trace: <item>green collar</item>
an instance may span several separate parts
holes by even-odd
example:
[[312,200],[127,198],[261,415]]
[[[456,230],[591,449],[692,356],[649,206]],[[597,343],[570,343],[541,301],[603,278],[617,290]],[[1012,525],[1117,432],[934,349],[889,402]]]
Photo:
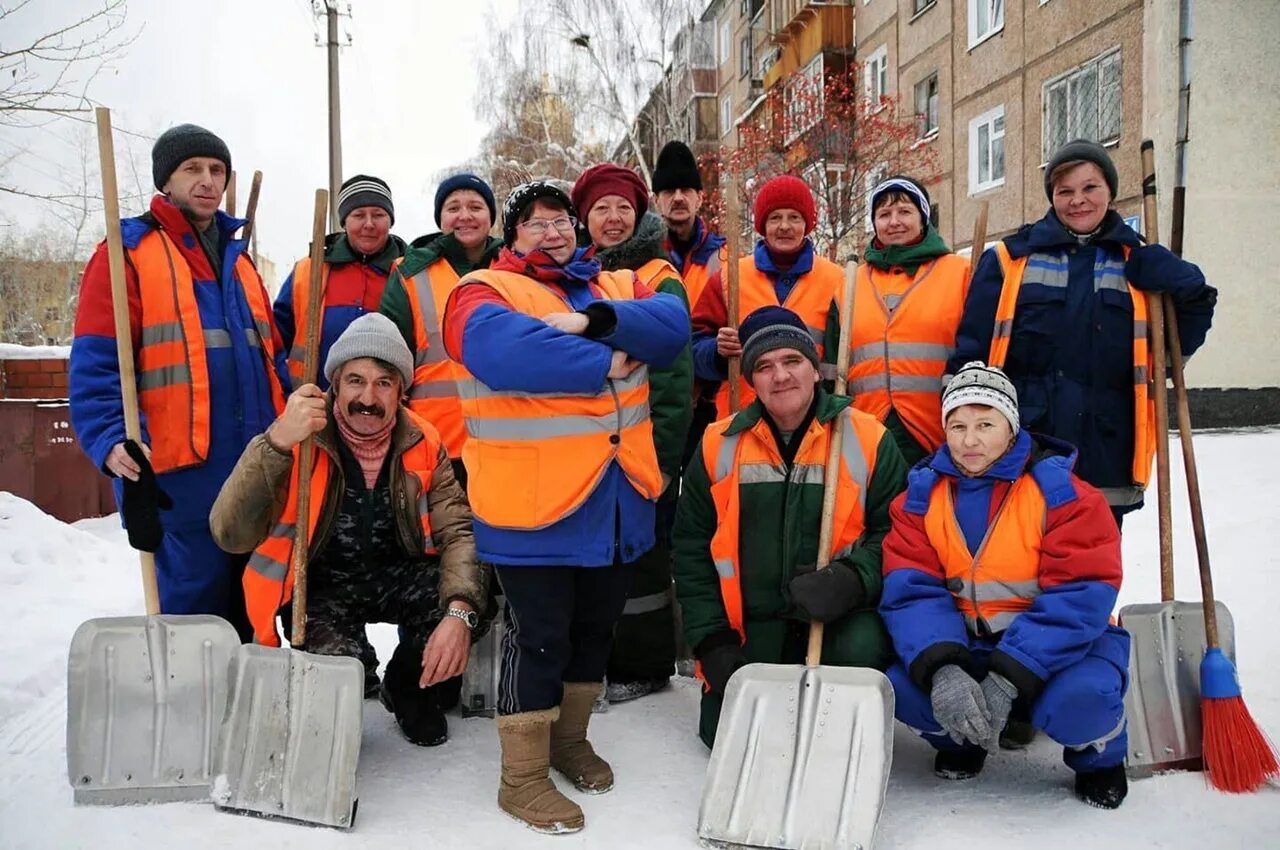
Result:
[[400,267],[401,274],[406,278],[413,276],[441,258],[445,259],[460,278],[476,268],[487,268],[496,257],[503,245],[502,241],[491,236],[487,239],[485,250],[478,263],[472,265],[467,258],[465,249],[452,234],[446,234],[437,232],[415,239],[406,253]]
[[950,250],[935,227],[930,224],[921,240],[913,245],[901,246],[879,246],[874,238],[865,250],[864,261],[879,269],[886,270],[895,267],[901,268],[909,274],[914,275],[920,266],[940,256],[950,253]]
[[[824,425],[833,420],[841,411],[853,402],[849,397],[830,394],[820,386],[817,389],[817,408],[814,419],[818,423]],[[724,436],[732,436],[751,429],[761,421],[764,410],[762,402],[757,398],[750,405],[738,412],[724,432]]]
[[389,235],[387,243],[377,255],[371,257],[356,252],[351,245],[345,233],[332,234],[326,239],[325,262],[336,265],[360,262],[373,266],[385,272],[389,270],[394,260],[404,255],[407,247],[403,240],[394,235]]

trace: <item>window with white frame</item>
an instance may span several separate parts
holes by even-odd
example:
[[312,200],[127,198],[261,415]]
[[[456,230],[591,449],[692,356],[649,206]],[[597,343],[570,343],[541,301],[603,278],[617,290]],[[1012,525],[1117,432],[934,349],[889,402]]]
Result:
[[786,137],[786,143],[790,144],[806,131],[819,122],[824,110],[824,87],[823,54],[819,53],[808,65],[789,80],[784,93],[784,102]]
[[720,134],[722,137],[728,134],[731,130],[733,125],[732,114],[732,101],[730,96],[726,95],[720,99]]
[[730,23],[726,20],[720,24],[718,44],[719,46],[719,64],[723,65],[729,61],[732,52],[731,33]]
[[1043,90],[1043,161],[1047,162],[1054,151],[1072,139],[1084,138],[1106,144],[1119,140],[1122,123],[1121,80],[1121,51],[1117,47],[1045,83]]
[[1005,181],[1005,157],[1004,153],[1005,111],[1004,106],[1000,105],[974,118],[969,124],[969,194],[972,195],[1002,185]]
[[888,176],[888,163],[881,163],[868,171],[864,178],[865,182],[864,194],[865,198],[865,231],[871,234],[874,230],[874,226],[872,210],[872,193],[876,186]]
[[936,134],[939,128],[939,93],[938,74],[935,72],[915,85],[914,90],[914,105],[917,124],[917,138],[923,139]]
[[1002,30],[1004,25],[1005,9],[1004,0],[968,0],[968,17],[969,47],[971,48]]
[[865,90],[869,105],[874,109],[878,107],[882,98],[887,95],[887,45],[882,45],[869,55],[864,65],[864,76]]

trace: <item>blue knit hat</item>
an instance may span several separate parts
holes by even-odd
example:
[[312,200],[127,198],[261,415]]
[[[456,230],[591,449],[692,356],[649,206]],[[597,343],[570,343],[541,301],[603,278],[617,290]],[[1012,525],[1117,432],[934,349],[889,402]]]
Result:
[[434,204],[434,216],[436,224],[440,227],[442,209],[449,195],[458,190],[469,190],[477,192],[484,200],[491,215],[491,223],[496,222],[497,216],[495,197],[491,188],[482,178],[470,173],[461,173],[452,176],[441,182],[435,195]]
[[783,348],[795,349],[812,362],[816,369],[820,366],[817,348],[808,328],[795,312],[779,306],[765,306],[754,311],[739,325],[739,338],[743,343],[742,362],[742,375],[749,380],[759,357],[771,351]]

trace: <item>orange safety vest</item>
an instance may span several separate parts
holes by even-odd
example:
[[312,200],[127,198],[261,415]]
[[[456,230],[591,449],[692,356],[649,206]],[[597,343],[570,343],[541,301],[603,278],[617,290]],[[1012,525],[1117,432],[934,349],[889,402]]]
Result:
[[[296,262],[292,275],[293,282],[292,293],[292,308],[297,326],[293,343],[287,355],[288,371],[295,388],[302,384],[305,359],[307,355],[306,336],[304,330],[309,301],[311,257],[305,257]],[[322,264],[321,299],[323,303],[331,269],[331,265],[326,262]],[[325,364],[319,363],[319,367],[322,372]]]
[[[248,617],[258,644],[275,647],[280,645],[275,624],[276,613],[292,598],[294,580],[293,553],[298,518],[299,462],[301,448],[300,444],[293,448],[293,463],[285,508],[269,535],[256,549],[250,558],[242,579]],[[421,524],[424,554],[435,554],[430,522],[429,496],[441,444],[439,434],[430,424],[403,408],[399,415],[407,416],[424,436],[400,456],[409,484],[416,483],[417,492],[404,494],[406,498],[415,501]],[[315,532],[323,510],[334,465],[328,453],[312,442],[314,463],[310,489],[308,527],[309,555],[316,554]]]
[[[711,483],[710,490],[718,523],[709,548],[719,577],[721,593],[730,626],[746,641],[740,574],[740,487],[758,483],[780,483],[785,480],[784,465],[771,432],[763,418],[747,430],[724,436],[734,418],[726,418],[709,425],[702,440],[703,461]],[[841,458],[834,511],[836,526],[830,555],[833,560],[850,554],[864,532],[866,491],[885,429],[872,417],[848,406],[839,413],[836,422],[823,424],[812,422],[794,459],[790,480],[810,484],[823,485],[831,435],[836,425],[843,430]]]
[[[932,452],[944,442],[941,418],[942,375],[954,348],[956,332],[961,319],[969,282],[969,262],[953,254],[946,254],[920,266],[908,287],[898,294],[886,294],[902,277],[862,263],[856,277],[848,383],[855,406],[883,422],[893,408],[916,441]],[[842,290],[837,288],[836,300],[843,311]]]
[[669,261],[661,258],[655,258],[646,262],[635,270],[636,277],[645,285],[656,292],[662,280],[673,277],[683,285],[683,280],[680,274]]
[[994,634],[1005,630],[1019,614],[1029,608],[1040,592],[1039,575],[1042,541],[1047,515],[1046,501],[1033,476],[1025,472],[1009,487],[978,553],[971,553],[955,515],[951,480],[942,476],[933,486],[924,520],[926,534],[942,565],[948,586],[971,633],[982,635]]
[[[822,358],[826,323],[831,305],[843,282],[843,270],[833,262],[815,255],[811,271],[801,276],[790,291],[783,306],[796,313],[808,328]],[[739,321],[745,320],[755,310],[767,306],[779,306],[773,283],[766,275],[758,270],[751,255],[739,258]],[[730,415],[728,381],[721,383],[716,398],[717,418],[724,418]],[[744,375],[740,382],[740,401],[743,408],[749,405],[756,397]],[[721,279],[726,305],[728,304],[728,286],[727,275]]]
[[[130,264],[136,269],[141,309],[141,337],[137,355],[137,382],[139,407],[145,419],[151,443],[151,464],[158,474],[201,464],[207,459],[210,441],[210,380],[206,354],[208,348],[231,346],[226,330],[202,328],[191,269],[167,233],[158,229],[149,231],[134,248],[127,251]],[[276,412],[283,411],[284,397],[274,366],[275,353],[271,309],[255,267],[246,255],[241,254],[234,265],[234,276],[243,289],[255,326],[244,331],[249,345],[260,350]]]
[[[447,300],[459,281],[459,277],[446,259],[441,257],[413,276],[404,280],[404,287],[410,307],[415,332],[413,384],[409,392],[409,407],[434,425],[440,433],[449,456],[454,459],[461,457],[466,439],[466,431],[459,394],[459,384],[471,380],[470,372],[462,365],[451,359],[445,349],[441,328],[441,320]],[[398,267],[401,261],[397,259],[393,267]]]
[[[1126,282],[1124,287],[1130,295],[1133,307],[1133,375],[1134,397],[1134,454],[1131,473],[1134,484],[1144,489],[1149,482],[1156,442],[1154,397],[1149,390],[1149,380],[1152,373],[1146,298],[1141,292]],[[1012,258],[1005,243],[1001,241],[994,246],[1004,280],[998,303],[987,365],[1003,368],[1007,358],[1019,291],[1029,257]],[[1126,245],[1123,259],[1128,259],[1130,249]]]
[[681,276],[686,289],[691,310],[697,303],[711,277],[718,273],[727,261],[727,249],[724,245],[711,254],[706,264],[699,264],[686,260]]
[[[662,489],[650,418],[648,369],[642,366],[625,379],[607,381],[596,394],[534,393],[493,389],[474,378],[460,384],[461,406],[468,433],[462,456],[469,477],[468,493],[474,515],[492,527],[534,531],[550,525],[573,513],[589,496],[611,463],[616,460],[633,486],[646,498],[655,501]],[[560,295],[538,281],[515,272],[484,270],[469,273],[458,286],[485,284],[499,293],[515,311],[538,318],[554,312],[572,312],[574,308]],[[635,275],[632,271],[602,272],[592,281],[603,291],[605,300],[633,300]]]

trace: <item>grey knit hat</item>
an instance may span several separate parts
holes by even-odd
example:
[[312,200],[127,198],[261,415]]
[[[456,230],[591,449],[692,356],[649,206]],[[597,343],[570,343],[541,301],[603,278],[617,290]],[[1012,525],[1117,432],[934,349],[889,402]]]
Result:
[[794,349],[811,361],[815,368],[820,368],[817,347],[809,330],[799,316],[789,309],[771,305],[754,310],[739,326],[739,337],[743,345],[741,360],[743,377],[750,381],[757,361],[764,354],[782,348]]
[[223,139],[206,129],[190,123],[178,125],[167,130],[156,140],[152,150],[153,180],[155,187],[161,191],[174,171],[186,160],[193,157],[204,156],[222,160],[229,174],[231,167],[231,154]]
[[1015,436],[1020,431],[1020,421],[1016,389],[1001,369],[987,365],[981,361],[969,361],[950,380],[942,395],[942,421],[944,428],[950,412],[961,406],[973,404],[994,408],[1007,419]]
[[1044,170],[1044,180],[1046,195],[1052,203],[1053,189],[1051,178],[1054,171],[1062,164],[1073,161],[1091,162],[1099,168],[1114,200],[1118,194],[1118,172],[1110,156],[1101,144],[1085,139],[1075,139],[1065,144],[1053,154]]
[[332,384],[337,371],[348,361],[365,357],[378,359],[390,364],[398,370],[403,378],[406,392],[413,381],[413,357],[399,330],[391,319],[379,313],[367,313],[354,320],[331,346],[324,367],[325,377]]

